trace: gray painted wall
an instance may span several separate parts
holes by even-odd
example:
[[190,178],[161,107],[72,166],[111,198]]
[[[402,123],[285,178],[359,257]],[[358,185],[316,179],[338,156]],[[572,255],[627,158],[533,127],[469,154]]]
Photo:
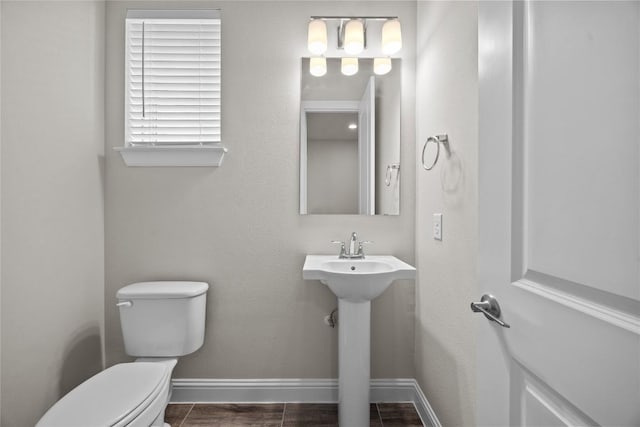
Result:
[[32,425],[61,396],[103,367],[104,257],[103,155],[104,147],[104,2],[24,2],[2,1],[1,63],[2,93],[1,103],[2,139],[1,192],[2,198],[1,217],[2,247],[1,270],[2,292],[2,418],[0,422],[3,427],[23,427]]
[[307,144],[308,159],[307,170],[307,189],[308,193],[307,206],[309,214],[358,214],[358,141],[356,136],[355,140],[322,140],[308,139]]
[[[477,207],[478,119],[477,16],[477,4],[473,2],[429,2],[418,2],[418,23],[416,81],[417,104],[416,111],[417,135],[416,153],[418,160],[425,140],[429,135],[448,133],[453,155],[449,160],[443,155],[434,169],[429,172],[418,166],[417,188],[416,257],[418,270],[416,336],[416,376],[421,387],[444,425],[467,426],[475,424],[475,348],[474,324],[480,320],[469,311],[469,302],[476,299]],[[432,213],[443,213],[443,242],[432,239]]]
[[[363,238],[376,241],[369,253],[391,253],[409,262],[414,262],[415,171],[409,167],[403,177],[400,217],[298,215],[298,158],[300,83],[300,57],[307,56],[306,35],[308,18],[312,15],[398,15],[403,24],[402,163],[413,162],[415,133],[414,107],[415,2],[268,2],[120,2],[107,2],[106,107],[106,278],[105,297],[107,364],[128,360],[124,352],[114,294],[122,286],[137,281],[171,279],[202,280],[210,282],[205,343],[201,350],[180,360],[175,377],[228,378],[324,378],[337,376],[337,331],[324,325],[321,319],[338,304],[334,296],[322,283],[302,281],[301,267],[306,253],[338,253],[329,240],[346,239],[353,229]],[[177,7],[218,7],[222,9],[223,63],[222,122],[223,142],[230,150],[221,168],[127,168],[112,148],[123,144],[124,24],[126,8],[168,8]],[[414,282],[406,281],[396,283],[372,305],[372,377],[414,377]]]

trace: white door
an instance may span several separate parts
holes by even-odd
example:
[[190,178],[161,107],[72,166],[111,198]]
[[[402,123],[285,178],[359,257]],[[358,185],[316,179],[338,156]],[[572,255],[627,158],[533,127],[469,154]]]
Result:
[[375,215],[375,77],[371,76],[359,104],[358,144],[359,162],[359,213],[367,215]]
[[502,308],[502,320],[512,327],[505,328],[477,313],[478,338],[478,425],[573,426],[577,425],[640,426],[640,142],[640,2],[552,2],[535,1],[529,2],[479,2],[479,74],[480,96],[479,125],[479,258],[477,302],[482,294],[493,294]]

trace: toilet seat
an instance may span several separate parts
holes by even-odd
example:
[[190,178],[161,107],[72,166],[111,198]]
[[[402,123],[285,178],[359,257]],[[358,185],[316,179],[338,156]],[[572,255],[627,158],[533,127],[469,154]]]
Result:
[[114,427],[144,425],[149,426],[164,408],[168,400],[171,373],[176,360],[161,362],[144,362],[126,363],[115,365],[92,377],[71,391],[48,410],[35,427]]

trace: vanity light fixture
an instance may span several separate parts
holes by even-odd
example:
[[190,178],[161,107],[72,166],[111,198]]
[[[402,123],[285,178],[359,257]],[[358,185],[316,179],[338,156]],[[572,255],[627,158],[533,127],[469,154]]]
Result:
[[382,40],[381,44],[383,53],[387,55],[392,55],[398,52],[402,47],[401,27],[400,23],[398,19],[392,19],[386,21],[383,26],[382,31]]
[[320,77],[325,75],[327,71],[327,65],[325,57],[311,57],[309,63],[309,70],[310,74],[316,77]]
[[346,53],[352,55],[356,55],[362,52],[364,48],[365,33],[363,21],[359,19],[350,19],[344,27],[343,47]]
[[383,57],[374,59],[373,68],[375,75],[384,75],[391,71],[392,65],[391,58],[387,57]]
[[[358,56],[367,46],[367,21],[383,21],[380,48],[384,57],[374,58],[374,74],[383,75],[388,73],[392,67],[390,56],[397,53],[402,47],[401,26],[397,16],[345,16],[311,16],[308,26],[308,49],[314,56],[310,61],[310,73],[315,76],[325,75],[327,71],[326,60],[319,55],[324,55],[328,48],[327,43],[327,23],[332,23],[332,31],[337,31],[337,49],[343,49],[346,55],[342,59],[341,70],[344,75],[350,76],[358,73]],[[371,52],[370,56],[376,56],[379,52]]]
[[323,55],[327,50],[327,25],[331,24],[331,31],[337,31],[337,49],[344,49],[347,54],[354,55],[361,53],[363,49],[367,49],[367,23],[371,21],[383,21],[381,39],[382,52],[386,55],[392,55],[398,52],[402,46],[401,25],[397,16],[311,16],[308,26],[308,50],[315,55]]
[[354,57],[343,57],[341,60],[341,71],[343,75],[350,76],[355,75],[358,71],[358,58]]
[[321,55],[325,53],[327,49],[327,33],[326,22],[322,19],[313,19],[309,22],[308,29],[308,50],[312,53],[316,55]]

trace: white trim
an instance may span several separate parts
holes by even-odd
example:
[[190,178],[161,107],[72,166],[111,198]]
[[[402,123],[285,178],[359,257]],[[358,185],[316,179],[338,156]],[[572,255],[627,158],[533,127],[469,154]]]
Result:
[[330,100],[318,101],[312,100],[301,102],[300,117],[300,139],[299,143],[300,157],[300,192],[300,214],[304,215],[308,214],[307,205],[307,167],[308,163],[307,158],[307,122],[306,115],[310,112],[359,112],[359,101],[335,100]]
[[167,166],[171,167],[186,166],[220,166],[223,160],[224,156],[228,151],[224,146],[218,144],[214,145],[190,146],[166,146],[114,147],[114,149],[120,153],[124,161],[127,166],[144,166],[148,167]]
[[[171,403],[307,403],[336,403],[338,399],[338,379],[172,379],[172,388]],[[442,427],[433,409],[415,379],[372,379],[370,383],[370,394],[371,402],[409,402],[413,403],[425,426]]]
[[376,112],[375,105],[375,94],[376,88],[374,76],[370,76],[368,83],[359,102],[358,115],[358,153],[359,187],[358,195],[359,207],[359,214],[364,215],[375,215],[375,142],[376,138],[375,131],[375,116]]
[[442,427],[442,425],[439,420],[434,410],[427,399],[423,392],[418,383],[414,379],[415,385],[415,394],[413,402],[416,409],[425,426]]
[[127,19],[220,19],[221,15],[221,9],[192,9],[170,10],[149,10],[127,9]]
[[359,101],[345,100],[309,100],[301,102],[301,109],[305,112],[359,112]]
[[307,169],[308,165],[307,144],[307,127],[306,112],[303,104],[300,114],[300,136],[299,147],[300,157],[299,180],[299,194],[300,204],[299,211],[300,215],[307,215]]
[[514,286],[583,313],[620,328],[624,329],[637,335],[640,335],[640,317],[634,316],[615,309],[575,295],[570,294],[535,281],[525,275],[523,278],[513,283]]

